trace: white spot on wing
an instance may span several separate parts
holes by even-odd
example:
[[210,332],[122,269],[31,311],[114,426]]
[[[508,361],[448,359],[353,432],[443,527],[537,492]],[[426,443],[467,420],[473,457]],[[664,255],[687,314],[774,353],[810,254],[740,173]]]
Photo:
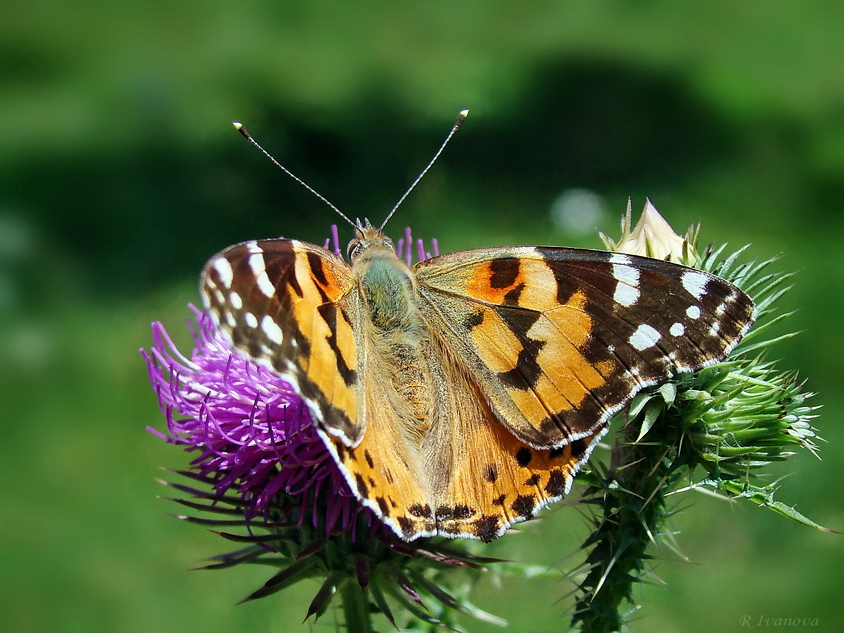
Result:
[[625,282],[629,285],[634,286],[638,285],[639,277],[639,272],[635,267],[618,264],[613,264],[612,270],[614,278],[619,281]]
[[231,292],[229,295],[229,301],[232,307],[236,310],[240,310],[243,306],[243,302],[239,294],[235,292]]
[[247,261],[253,273],[256,277],[265,272],[266,270],[265,261],[263,256],[263,252],[260,251],[256,253],[254,252],[248,257]]
[[263,253],[259,248],[259,251],[251,254],[248,260],[249,265],[255,277],[257,287],[266,297],[271,298],[275,295],[275,288],[271,282],[266,272],[266,266]]
[[707,276],[701,273],[694,271],[688,271],[683,274],[681,279],[684,287],[688,292],[698,299],[700,299],[706,292],[705,287],[709,280]]
[[669,331],[672,336],[677,337],[682,336],[685,332],[685,328],[682,323],[676,322],[671,327]]
[[266,272],[265,272],[260,275],[256,278],[257,285],[259,289],[263,294],[269,298],[272,298],[275,294],[275,288],[271,282]]
[[661,336],[659,332],[650,325],[643,324],[639,326],[635,332],[631,336],[629,341],[632,346],[639,351],[642,351],[656,345]]
[[639,297],[639,293],[638,289],[619,282],[616,287],[613,297],[614,301],[626,307],[629,307],[636,303]]
[[254,314],[250,312],[244,312],[244,319],[247,325],[251,328],[257,328],[258,324],[258,320]]
[[261,324],[261,328],[268,339],[278,345],[280,345],[283,341],[283,331],[269,315],[265,315],[262,319]]
[[631,262],[630,258],[626,255],[619,253],[615,252],[610,255],[609,259],[610,263],[617,264],[625,264],[629,265]]
[[701,312],[699,307],[694,305],[687,308],[686,313],[688,317],[692,319],[696,319],[700,318]]
[[227,288],[231,286],[233,279],[233,270],[228,260],[223,257],[218,257],[212,264],[213,269],[218,273],[222,285]]
[[639,296],[638,284],[639,282],[639,274],[638,270],[632,267],[618,264],[613,264],[612,270],[613,276],[617,281],[613,297],[614,301],[626,307],[632,306],[638,300]]

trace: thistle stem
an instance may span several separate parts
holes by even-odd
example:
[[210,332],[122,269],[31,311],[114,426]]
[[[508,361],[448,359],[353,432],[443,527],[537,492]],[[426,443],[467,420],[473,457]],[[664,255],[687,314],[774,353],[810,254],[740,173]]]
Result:
[[367,594],[367,590],[352,580],[348,580],[342,584],[341,591],[346,630],[351,633],[372,633],[371,613]]
[[[648,547],[658,539],[667,515],[665,494],[672,489],[677,472],[673,466],[671,457],[676,449],[671,437],[649,438],[649,442],[636,444],[639,424],[627,424],[613,452],[613,469],[601,490],[595,487],[586,493],[586,497],[598,497],[599,516],[595,520],[596,528],[584,545],[589,551],[585,563],[588,572],[579,587],[572,623],[574,629],[588,633],[612,633],[620,630],[635,606],[633,587],[647,571]],[[663,412],[660,428],[669,430],[672,426]]]

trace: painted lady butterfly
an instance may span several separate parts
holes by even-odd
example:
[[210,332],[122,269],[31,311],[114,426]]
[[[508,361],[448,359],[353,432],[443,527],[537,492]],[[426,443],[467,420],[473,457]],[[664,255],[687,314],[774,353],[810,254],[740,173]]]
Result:
[[228,248],[211,259],[203,270],[200,289],[216,325],[239,352],[288,380],[306,401],[318,431],[355,494],[404,540],[435,535],[491,540],[569,491],[573,477],[606,429],[609,419],[645,387],[663,382],[676,372],[692,372],[721,360],[737,343],[755,319],[755,304],[740,289],[713,275],[660,260],[609,252],[556,247],[502,247],[462,251],[426,259],[410,267],[397,256],[392,241],[368,222],[357,224],[348,251],[350,264],[325,248],[292,239],[251,240]]

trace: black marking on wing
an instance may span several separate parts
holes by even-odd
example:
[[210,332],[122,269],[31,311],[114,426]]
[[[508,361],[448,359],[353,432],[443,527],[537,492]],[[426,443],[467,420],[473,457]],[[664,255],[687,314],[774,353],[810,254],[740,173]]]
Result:
[[490,281],[490,286],[497,289],[510,288],[518,278],[520,271],[520,262],[518,258],[498,258],[490,261],[490,270],[491,274]]

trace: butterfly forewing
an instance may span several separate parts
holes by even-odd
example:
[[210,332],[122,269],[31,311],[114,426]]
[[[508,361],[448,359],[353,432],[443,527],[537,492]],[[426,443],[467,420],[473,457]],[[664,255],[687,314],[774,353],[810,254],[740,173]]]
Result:
[[354,319],[361,314],[360,306],[350,305],[354,300],[354,281],[348,265],[333,253],[314,245],[294,240],[279,239],[245,242],[228,248],[210,260],[203,271],[200,290],[212,317],[220,330],[242,354],[268,367],[295,385],[315,416],[330,433],[342,437],[349,445],[358,442],[364,431],[362,415],[357,412],[363,404],[359,397],[359,365],[357,337],[362,328]]
[[540,448],[559,446],[596,432],[643,387],[665,380],[675,371],[694,371],[723,358],[747,330],[756,316],[752,300],[730,283],[709,274],[659,260],[598,251],[548,247],[521,247],[464,251],[420,262],[415,269],[422,299],[428,304],[434,330],[456,349],[489,398],[500,420],[525,442]]

